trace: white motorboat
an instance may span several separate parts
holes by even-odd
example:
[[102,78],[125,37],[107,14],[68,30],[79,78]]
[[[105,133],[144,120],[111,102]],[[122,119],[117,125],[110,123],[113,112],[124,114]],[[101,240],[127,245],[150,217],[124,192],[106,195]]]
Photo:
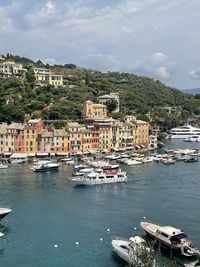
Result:
[[135,165],[139,165],[143,163],[141,161],[133,160],[130,159],[126,161],[123,163],[129,166]]
[[192,136],[187,138],[182,141],[189,142],[200,142],[200,135],[194,135]]
[[61,159],[61,162],[69,163],[70,165],[71,162],[75,162],[73,158],[65,158]]
[[140,224],[141,228],[145,231],[147,235],[164,245],[166,247],[180,255],[183,256],[187,257],[198,256],[200,255],[200,253],[198,249],[193,247],[191,240],[189,240],[187,236],[182,230],[169,226],[163,226],[155,224],[148,222],[141,222]]
[[[141,256],[144,250],[148,250],[150,254],[150,250],[146,245],[146,243],[144,239],[139,236],[135,236],[128,239],[126,239],[118,237],[114,237],[111,243],[113,248],[113,251],[121,258],[125,261],[133,266],[137,263],[137,267],[139,263],[141,267],[145,266],[144,265],[144,263],[142,263],[142,258],[139,258],[141,252]],[[155,266],[155,263],[153,259],[153,266]]]
[[153,162],[153,157],[147,157],[143,159],[142,162],[145,163],[149,163]]
[[113,155],[108,155],[104,157],[104,159],[115,160],[119,159],[121,156],[116,154],[111,154]]
[[9,214],[12,210],[9,208],[0,208],[0,220],[1,220]]
[[190,125],[183,125],[185,126],[181,126],[176,128],[171,129],[170,134],[169,133],[168,138],[175,139],[185,139],[194,135],[199,136],[200,136],[200,128],[193,127]]
[[111,183],[126,182],[127,180],[126,172],[122,172],[119,168],[119,170],[111,170],[103,171],[103,170],[96,172],[98,171],[93,171],[88,174],[87,174],[82,177],[77,177],[72,179],[72,182],[76,185],[89,185],[106,184]]
[[1,239],[4,235],[1,231],[0,233],[0,237]]
[[162,163],[165,165],[171,165],[175,164],[175,160],[174,160],[170,158],[164,158],[166,159],[162,159]]
[[40,160],[42,161],[38,161],[36,164],[35,163],[31,169],[35,172],[45,172],[57,170],[59,168],[60,164],[56,162],[53,162],[48,160],[44,161],[46,160]]
[[95,169],[93,168],[91,168],[87,167],[89,168],[78,169],[80,170],[75,170],[75,172],[71,175],[76,176],[83,176],[83,175],[91,172]]
[[1,163],[0,165],[0,169],[8,169],[9,165]]

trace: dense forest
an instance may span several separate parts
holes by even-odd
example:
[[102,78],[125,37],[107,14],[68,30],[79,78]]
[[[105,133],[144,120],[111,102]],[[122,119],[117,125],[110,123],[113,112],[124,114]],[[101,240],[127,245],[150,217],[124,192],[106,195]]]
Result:
[[[198,123],[200,112],[200,101],[198,95],[194,96],[169,87],[157,80],[127,73],[111,72],[104,73],[97,71],[88,69],[80,68],[73,64],[57,65],[51,66],[44,64],[40,59],[36,62],[27,58],[7,54],[6,59],[21,63],[28,71],[25,77],[0,78],[0,121],[23,121],[25,114],[31,114],[32,118],[52,119],[56,120],[77,119],[81,119],[81,106],[84,101],[89,100],[97,102],[98,96],[112,92],[118,92],[120,95],[120,113],[116,113],[110,114],[115,118],[120,118],[125,114],[132,114],[137,116],[142,119],[149,120],[154,123],[169,127],[192,120]],[[49,68],[57,74],[63,74],[64,78],[64,86],[56,88],[48,85],[41,87],[35,86],[33,66]]]

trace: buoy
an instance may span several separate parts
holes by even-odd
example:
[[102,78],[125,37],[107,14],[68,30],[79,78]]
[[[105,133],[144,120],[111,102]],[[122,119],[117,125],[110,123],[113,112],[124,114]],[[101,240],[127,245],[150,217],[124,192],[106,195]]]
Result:
[[107,232],[110,232],[110,229],[108,227]]
[[146,219],[145,215],[143,218],[144,219]]
[[134,230],[138,229],[136,228],[138,227],[134,227]]
[[103,238],[100,238],[101,243],[103,240]]
[[76,244],[77,247],[79,244],[78,240],[75,244]]
[[54,248],[57,248],[59,246],[56,244],[55,243]]

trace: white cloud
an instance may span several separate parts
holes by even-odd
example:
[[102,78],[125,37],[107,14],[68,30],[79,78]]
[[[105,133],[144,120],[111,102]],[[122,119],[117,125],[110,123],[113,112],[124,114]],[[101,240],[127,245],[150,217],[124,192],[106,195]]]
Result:
[[11,16],[10,18],[7,12],[7,7],[0,7],[0,32],[5,33],[11,32],[14,31],[13,20],[12,22]]
[[153,62],[158,63],[163,62],[167,60],[167,56],[163,53],[161,52],[158,52],[154,53],[151,57],[152,61],[155,61]]
[[141,60],[137,61],[134,67],[133,66],[133,71],[137,73],[142,74],[153,77],[163,80],[167,80],[171,78],[172,76],[171,72],[174,67],[174,63],[173,63],[168,60],[168,56],[162,52],[155,52],[150,56]]
[[120,62],[115,58],[111,55],[105,54],[91,54],[81,59],[80,63],[87,67],[96,69],[102,71],[116,70],[115,71],[119,70],[120,66]]
[[44,59],[41,59],[44,64],[47,64],[52,65],[57,64],[56,60],[53,58],[48,58]]
[[42,17],[44,17],[54,14],[56,11],[56,7],[53,3],[49,1],[50,2],[47,2],[43,8],[39,11],[39,15]]
[[166,80],[170,78],[171,76],[171,74],[170,74],[168,69],[165,67],[160,67],[156,69],[155,72],[157,74],[158,78]]
[[200,69],[196,69],[198,70],[191,70],[189,73],[191,78],[196,80],[200,80]]

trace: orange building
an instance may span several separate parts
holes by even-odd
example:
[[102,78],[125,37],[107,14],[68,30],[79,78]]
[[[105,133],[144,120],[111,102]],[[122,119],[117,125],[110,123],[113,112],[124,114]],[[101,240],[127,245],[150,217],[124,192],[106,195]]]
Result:
[[106,119],[107,117],[107,109],[106,105],[101,104],[97,104],[90,101],[85,101],[83,105],[83,110],[82,115],[84,119]]

